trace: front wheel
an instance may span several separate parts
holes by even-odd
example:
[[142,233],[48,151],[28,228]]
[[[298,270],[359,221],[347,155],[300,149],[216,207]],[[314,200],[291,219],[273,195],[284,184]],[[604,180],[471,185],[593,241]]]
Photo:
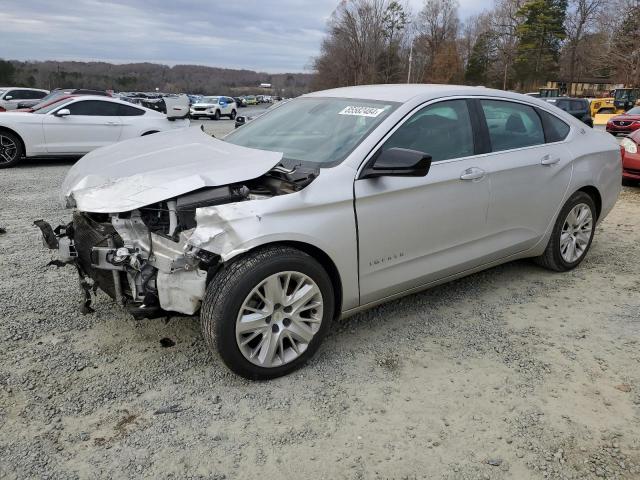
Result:
[[245,378],[256,380],[275,378],[289,373],[299,368],[314,355],[329,327],[334,313],[334,291],[328,274],[314,258],[303,252],[290,247],[276,246],[253,251],[228,265],[214,277],[208,286],[201,310],[201,325],[204,338],[209,347],[217,350],[227,367]]
[[15,166],[22,158],[23,153],[22,145],[19,138],[15,135],[11,133],[3,131],[0,131],[0,168],[7,168]]
[[215,120],[219,120],[221,116],[221,115],[219,110],[216,110],[214,115],[213,118]]
[[590,195],[580,191],[572,195],[560,211],[544,254],[536,259],[538,263],[546,268],[557,271],[567,271],[573,269],[581,263],[590,247],[595,233],[596,213],[595,203]]

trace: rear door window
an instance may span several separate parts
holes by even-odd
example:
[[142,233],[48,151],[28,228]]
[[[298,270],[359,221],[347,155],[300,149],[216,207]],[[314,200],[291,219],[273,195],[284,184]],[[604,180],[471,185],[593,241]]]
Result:
[[23,98],[36,99],[40,99],[46,96],[48,94],[45,92],[34,90],[30,90],[32,91],[28,91],[25,93],[29,96]]
[[545,137],[541,119],[533,107],[526,105],[508,101],[496,100],[479,100],[487,123],[492,149],[495,152],[532,146],[545,144]]
[[542,110],[537,110],[542,120],[544,127],[546,142],[551,143],[564,140],[568,135],[570,131],[570,127],[563,121],[554,115]]
[[139,116],[144,115],[145,111],[142,110],[138,108],[126,105],[120,104],[118,104],[118,115],[123,116]]
[[585,111],[586,109],[584,102],[580,100],[575,100],[571,101],[571,109],[578,112]]

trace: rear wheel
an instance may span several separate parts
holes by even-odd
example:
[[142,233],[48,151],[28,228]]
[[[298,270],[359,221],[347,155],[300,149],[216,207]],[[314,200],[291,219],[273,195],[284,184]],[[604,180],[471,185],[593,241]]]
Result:
[[22,143],[16,135],[10,132],[0,131],[0,168],[7,168],[12,167],[21,161],[23,153]]
[[229,116],[231,120],[235,120],[236,116],[236,111],[235,109],[231,112],[230,116]]
[[576,192],[567,201],[558,216],[544,254],[536,259],[538,263],[546,268],[557,271],[567,271],[573,269],[582,262],[591,245],[595,230],[596,214],[595,204],[592,198],[584,192]]
[[303,252],[289,247],[276,246],[254,251],[230,264],[217,274],[208,286],[201,310],[201,323],[203,335],[210,348],[217,350],[225,364],[234,372],[248,379],[269,379],[284,375],[302,366],[317,350],[330,325],[334,309],[334,291],[329,277],[324,269],[314,258]]

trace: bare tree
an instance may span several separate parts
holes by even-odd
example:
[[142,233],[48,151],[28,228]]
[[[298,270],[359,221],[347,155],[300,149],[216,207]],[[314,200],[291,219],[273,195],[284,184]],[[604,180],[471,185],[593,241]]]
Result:
[[424,6],[420,12],[416,21],[416,26],[418,33],[416,40],[416,63],[421,78],[426,81],[452,81],[461,76],[461,65],[457,43],[459,26],[458,7],[458,0],[425,0]]
[[569,75],[568,82],[571,86],[575,79],[576,67],[579,56],[579,49],[589,34],[593,33],[593,28],[598,14],[605,3],[605,0],[572,0],[569,9],[565,24],[565,28],[567,37],[567,44],[569,51]]
[[500,68],[502,80],[502,89],[506,90],[509,85],[509,78],[513,68],[518,49],[518,37],[517,32],[522,20],[518,13],[525,0],[497,0],[493,15],[492,29],[495,34],[495,43],[497,54],[497,65]]
[[402,7],[397,1],[381,0],[342,0],[332,15],[328,27],[328,34],[321,46],[321,54],[313,61],[316,72],[316,87],[326,87],[356,85],[370,83],[398,81],[401,74],[402,64],[400,57],[408,18]]

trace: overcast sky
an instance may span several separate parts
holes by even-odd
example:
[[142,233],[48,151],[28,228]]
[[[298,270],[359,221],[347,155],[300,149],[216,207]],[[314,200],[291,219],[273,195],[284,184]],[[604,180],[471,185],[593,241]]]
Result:
[[[152,2],[143,0],[2,0],[0,7],[0,57],[21,60],[88,60],[122,63],[144,61],[169,64],[193,64],[274,72],[299,72],[309,69],[310,59],[317,54],[327,21],[339,0],[165,0]],[[491,6],[493,0],[459,0],[461,19]],[[405,0],[414,12],[421,8],[423,0]]]

